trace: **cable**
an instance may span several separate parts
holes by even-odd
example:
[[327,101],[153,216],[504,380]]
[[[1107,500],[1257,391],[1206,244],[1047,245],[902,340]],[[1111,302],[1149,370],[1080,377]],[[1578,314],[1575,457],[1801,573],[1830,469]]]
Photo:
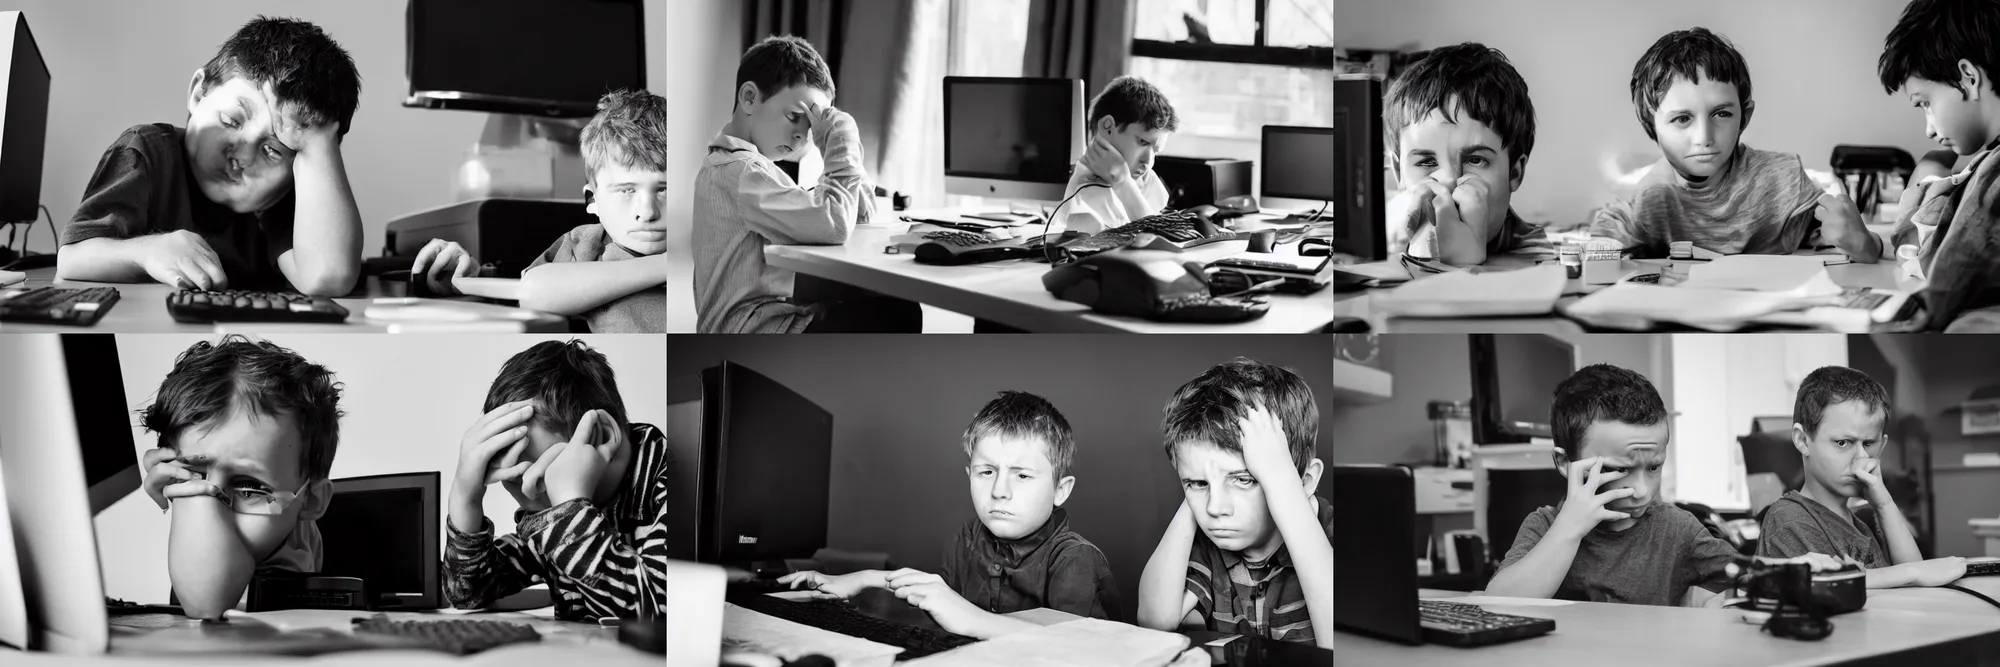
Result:
[[1079,195],[1087,188],[1096,187],[1110,188],[1109,184],[1095,183],[1085,183],[1075,192],[1071,194],[1059,203],[1057,207],[1045,216],[1046,223],[1043,246],[1045,260],[1052,266],[1056,265],[1050,252],[1051,243],[1048,236],[1053,235],[1056,222],[1056,214],[1072,199]]
[[41,213],[48,217],[53,248],[59,249],[61,245],[57,232],[52,213],[47,209],[45,205],[37,205]]
[[2000,602],[1979,592],[1953,584],[1947,584],[1939,587],[1946,588],[1960,591],[1973,596],[2000,609]]

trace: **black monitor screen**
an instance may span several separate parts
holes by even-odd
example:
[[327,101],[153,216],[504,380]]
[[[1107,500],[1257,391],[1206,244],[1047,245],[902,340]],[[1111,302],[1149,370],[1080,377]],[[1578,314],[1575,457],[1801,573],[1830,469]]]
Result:
[[1024,182],[1065,184],[1070,176],[1072,133],[1077,119],[1072,117],[1073,80],[1065,79],[951,78],[945,83],[945,172],[951,176],[987,178]]
[[543,106],[565,110],[561,115],[589,116],[602,94],[621,88],[646,89],[641,0],[410,0],[408,22],[408,75],[412,93],[439,91],[549,103]]
[[1473,335],[1471,339],[1474,374],[1474,398],[1478,444],[1496,444],[1526,441],[1534,437],[1552,437],[1550,412],[1555,388],[1576,370],[1574,347],[1565,341],[1547,335],[1516,334],[1512,335]]
[[70,398],[75,416],[87,484],[89,488],[93,512],[100,512],[137,488],[140,480],[137,453],[132,435],[130,409],[125,400],[121,370],[114,337],[101,334],[65,334],[61,339],[69,384]]
[[1331,128],[1269,127],[1263,135],[1261,158],[1262,180],[1261,195],[1275,197],[1327,201],[1336,200],[1334,170],[1336,150],[1336,134]]
[[13,24],[12,47],[0,85],[4,85],[4,128],[0,128],[0,223],[36,221],[39,206],[51,77],[36,43],[29,30],[24,17]]
[[[424,554],[425,523],[423,489],[412,487],[340,492],[317,524],[328,538],[324,540],[324,561],[328,575],[364,578],[374,593],[413,593],[425,591],[425,567],[436,567],[435,556]],[[367,539],[344,539],[365,534]]]

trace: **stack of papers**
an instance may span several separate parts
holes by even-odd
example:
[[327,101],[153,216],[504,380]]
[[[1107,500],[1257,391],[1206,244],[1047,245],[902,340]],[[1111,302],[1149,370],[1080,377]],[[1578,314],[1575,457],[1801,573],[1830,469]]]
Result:
[[1543,315],[1551,312],[1567,285],[1566,270],[1560,265],[1548,264],[1521,270],[1477,273],[1462,271],[1433,275],[1411,281],[1376,298],[1375,305],[1394,316],[1440,318]]
[[1786,293],[1703,288],[1671,287],[1634,283],[1620,283],[1594,293],[1564,308],[1564,314],[1593,326],[1628,329],[1648,329],[1661,322],[1676,323],[1717,332],[1730,332],[1778,313],[1828,305],[1830,297],[1803,297]]
[[1841,288],[1832,281],[1825,267],[1825,257],[1805,255],[1731,255],[1688,267],[1688,278],[1678,284],[1679,288],[1748,291],[1774,293],[1805,297],[1840,294]]

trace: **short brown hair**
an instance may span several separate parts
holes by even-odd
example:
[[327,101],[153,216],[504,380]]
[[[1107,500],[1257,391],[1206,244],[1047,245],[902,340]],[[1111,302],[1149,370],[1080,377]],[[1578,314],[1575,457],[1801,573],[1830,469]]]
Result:
[[343,385],[335,380],[332,372],[287,349],[265,341],[254,341],[239,335],[230,335],[215,343],[200,341],[182,353],[161,385],[152,404],[141,411],[143,426],[158,435],[158,447],[177,448],[180,436],[189,428],[203,428],[237,408],[254,410],[254,414],[270,416],[289,415],[296,421],[304,446],[300,465],[306,480],[328,479],[338,444],[341,413],[338,404]]

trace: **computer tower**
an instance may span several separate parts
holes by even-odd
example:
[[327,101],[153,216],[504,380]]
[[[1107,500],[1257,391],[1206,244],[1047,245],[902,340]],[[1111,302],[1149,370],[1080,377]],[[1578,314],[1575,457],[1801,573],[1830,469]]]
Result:
[[1223,198],[1251,194],[1253,160],[1166,156],[1156,157],[1153,169],[1169,193],[1168,209],[1177,210],[1200,205],[1213,205]]
[[832,415],[803,396],[741,364],[726,362],[693,374],[669,378],[668,442],[676,464],[669,474],[669,496],[677,499],[669,520],[668,551],[670,558],[755,568],[757,564],[789,558],[807,558],[826,546]]
[[1335,80],[1334,99],[1335,156],[1334,251],[1370,261],[1386,259],[1388,255],[1387,232],[1384,220],[1386,191],[1385,153],[1381,121],[1383,90],[1382,82],[1371,77],[1346,77]]

